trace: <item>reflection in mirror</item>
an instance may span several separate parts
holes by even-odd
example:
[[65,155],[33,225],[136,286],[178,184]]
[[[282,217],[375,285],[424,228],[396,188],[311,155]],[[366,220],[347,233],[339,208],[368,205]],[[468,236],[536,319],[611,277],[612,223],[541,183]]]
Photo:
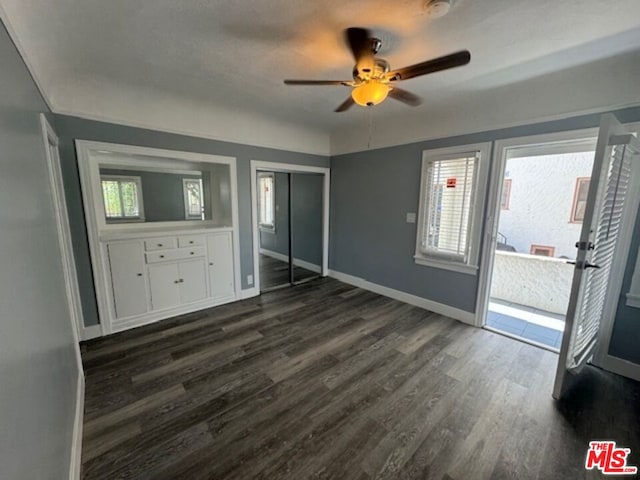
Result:
[[216,226],[231,226],[230,171],[228,165],[221,164],[182,162],[177,169],[174,162],[171,168],[164,168],[161,161],[150,167],[147,161],[140,165],[123,165],[112,159],[100,163],[99,171],[105,218],[107,224],[151,222],[207,221]]

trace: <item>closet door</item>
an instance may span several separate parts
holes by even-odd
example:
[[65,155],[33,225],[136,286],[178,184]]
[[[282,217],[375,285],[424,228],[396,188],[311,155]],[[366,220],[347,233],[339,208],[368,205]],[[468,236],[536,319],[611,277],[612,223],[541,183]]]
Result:
[[213,298],[220,298],[233,296],[235,292],[234,283],[233,251],[232,242],[232,234],[229,232],[221,232],[219,233],[211,234],[207,236],[207,249],[210,289],[210,296]]
[[151,302],[153,310],[160,310],[176,306],[181,303],[179,283],[180,278],[177,263],[159,263],[148,266],[149,279],[151,295]]
[[144,255],[142,245],[140,241],[112,243],[107,246],[115,308],[116,318],[124,318],[145,313],[147,312],[147,295],[144,271]]
[[179,282],[180,298],[182,303],[190,303],[205,299],[207,296],[206,273],[206,268],[204,259],[198,259],[194,260],[188,260],[179,262],[178,266],[179,274]]

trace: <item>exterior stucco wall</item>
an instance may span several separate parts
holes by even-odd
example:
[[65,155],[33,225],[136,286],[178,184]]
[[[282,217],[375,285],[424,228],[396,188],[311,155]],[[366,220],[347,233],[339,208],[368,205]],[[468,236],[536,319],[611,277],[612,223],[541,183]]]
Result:
[[497,251],[495,257],[490,297],[536,308],[549,312],[565,315],[568,304],[574,267],[560,259],[516,253]]
[[508,209],[501,210],[499,232],[507,237],[507,243],[515,247],[518,253],[530,253],[532,244],[556,247],[554,257],[575,258],[575,243],[579,237],[582,223],[570,223],[576,180],[580,177],[590,177],[593,163],[593,152],[514,158],[507,160],[505,179],[511,179],[511,192]]

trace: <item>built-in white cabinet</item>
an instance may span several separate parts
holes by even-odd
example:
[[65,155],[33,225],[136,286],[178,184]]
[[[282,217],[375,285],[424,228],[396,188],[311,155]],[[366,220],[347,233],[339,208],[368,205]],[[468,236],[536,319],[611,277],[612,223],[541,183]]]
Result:
[[107,261],[109,266],[110,282],[113,304],[112,324],[116,329],[147,323],[149,319],[161,318],[227,302],[235,299],[235,280],[233,231],[207,231],[202,233],[126,239],[114,239],[106,242]]
[[233,272],[234,270],[232,241],[231,236],[223,233],[210,234],[206,236],[208,260],[208,270],[211,295],[214,298],[223,298],[233,294],[235,290]]
[[115,313],[116,317],[123,318],[142,314],[148,312],[144,258],[142,242],[134,240],[114,243],[109,244],[107,250],[111,274],[111,283],[113,291]]

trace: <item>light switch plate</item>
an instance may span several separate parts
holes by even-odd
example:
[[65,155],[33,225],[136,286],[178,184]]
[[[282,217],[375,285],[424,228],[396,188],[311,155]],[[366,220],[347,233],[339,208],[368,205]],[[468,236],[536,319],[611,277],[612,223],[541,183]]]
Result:
[[412,224],[416,223],[416,213],[411,212],[406,214],[406,223],[408,223]]

